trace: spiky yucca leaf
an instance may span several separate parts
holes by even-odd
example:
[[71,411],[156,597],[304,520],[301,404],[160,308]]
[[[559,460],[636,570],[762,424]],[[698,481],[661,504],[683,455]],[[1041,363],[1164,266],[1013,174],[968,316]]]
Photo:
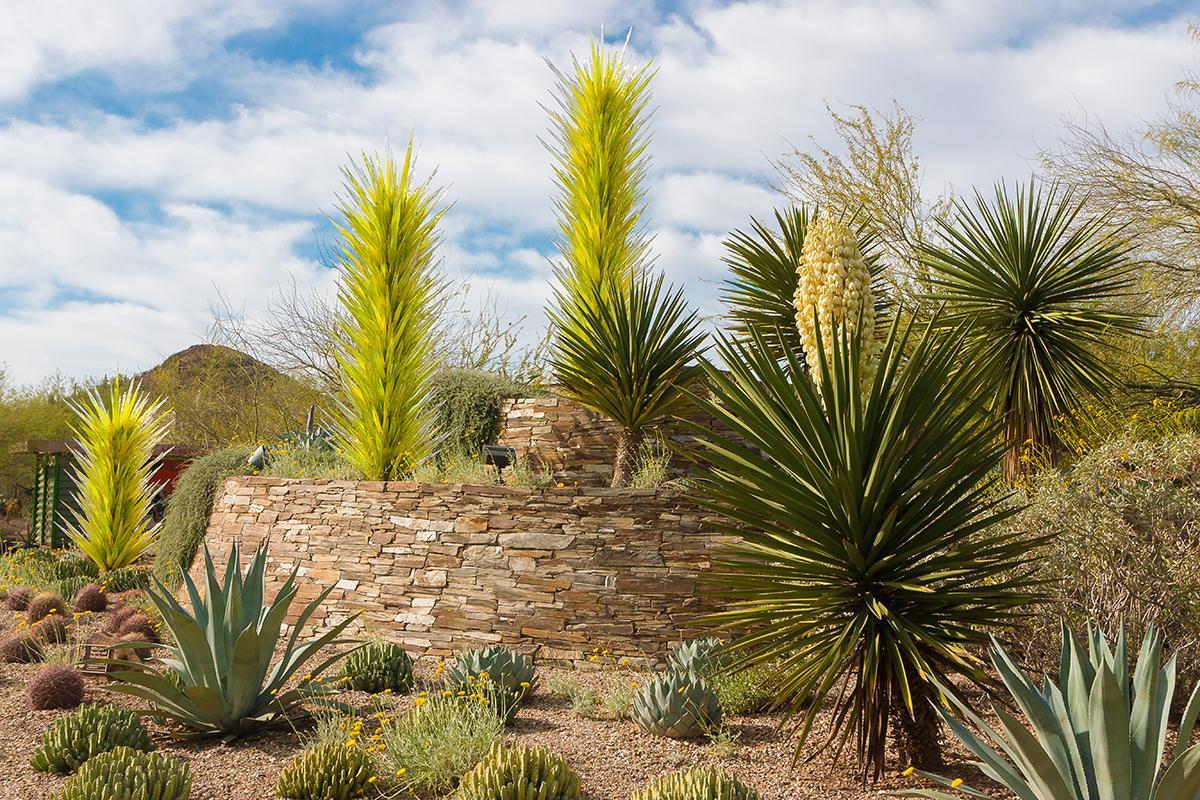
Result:
[[342,375],[334,427],[338,445],[348,460],[369,479],[382,480],[402,477],[431,452],[433,409],[428,397],[431,379],[436,369],[435,333],[444,300],[443,282],[439,273],[437,225],[444,210],[438,208],[438,191],[416,179],[411,142],[400,165],[390,157],[364,157],[362,163],[345,169],[344,193],[337,206],[344,219],[337,227],[341,236],[339,301],[342,309],[335,356]]
[[645,206],[644,180],[648,169],[649,85],[653,72],[648,64],[633,68],[625,62],[622,53],[605,52],[602,45],[593,40],[589,60],[584,64],[573,58],[569,75],[551,65],[558,82],[556,91],[557,111],[551,110],[554,177],[560,193],[555,205],[560,229],[557,245],[565,264],[560,276],[566,291],[580,297],[591,297],[604,279],[613,279],[621,286],[634,276],[647,261],[649,244],[641,219]]
[[71,404],[78,417],[73,427],[78,443],[74,451],[77,463],[72,472],[79,502],[67,527],[69,538],[103,571],[125,567],[137,560],[154,542],[157,530],[150,513],[155,489],[150,480],[158,461],[154,450],[165,438],[171,420],[161,401],[153,401],[144,394],[136,382],[123,384],[116,378],[104,394],[92,389],[82,402]]
[[[777,232],[753,217],[749,231],[734,230],[723,243],[725,254],[721,259],[729,267],[731,277],[724,282],[724,302],[728,309],[730,331],[737,338],[748,339],[751,331],[756,331],[775,358],[783,360],[786,352],[800,353],[803,347],[796,321],[795,299],[800,281],[800,272],[804,243],[809,225],[820,211],[816,206],[790,206],[774,212]],[[877,238],[865,225],[851,221],[861,252],[871,274],[877,320],[883,317],[885,303],[881,264],[876,256]]]
[[1113,306],[1130,292],[1136,269],[1129,256],[1130,243],[1108,232],[1104,217],[1080,218],[1086,204],[1056,186],[1041,189],[1032,182],[1012,196],[1003,184],[997,185],[991,204],[977,191],[973,207],[959,201],[955,223],[940,222],[945,244],[922,246],[922,255],[933,288],[932,299],[945,304],[947,324],[969,323],[971,333],[964,356],[971,364],[982,364],[993,410],[1005,424],[1008,449],[1005,455],[1005,473],[1010,479],[1023,470],[1020,451],[1029,444],[1052,458],[1058,446],[1053,421],[1071,416],[1087,401],[1104,396],[1121,383],[1111,356],[1120,337],[1140,333],[1143,318]]
[[930,695],[931,678],[957,673],[980,681],[984,676],[973,648],[987,643],[987,630],[1006,625],[1030,598],[1027,560],[1035,544],[991,527],[1013,511],[1000,509],[992,489],[997,451],[994,426],[974,413],[977,375],[952,367],[963,346],[963,334],[941,335],[931,326],[913,336],[912,326],[893,321],[871,386],[861,385],[859,337],[838,335],[832,343],[819,342],[831,355],[806,375],[795,352],[780,364],[755,331],[748,342],[722,339],[718,349],[723,369],[706,363],[712,397],[696,400],[722,424],[711,429],[692,424],[701,446],[695,457],[711,465],[694,487],[696,500],[730,522],[724,528],[739,540],[714,569],[724,610],[706,621],[734,633],[731,670],[771,663],[777,705],[799,715],[802,746],[825,700],[833,702],[831,741],[851,741],[865,767],[882,770],[892,712],[898,703],[913,732],[928,708],[913,699]]

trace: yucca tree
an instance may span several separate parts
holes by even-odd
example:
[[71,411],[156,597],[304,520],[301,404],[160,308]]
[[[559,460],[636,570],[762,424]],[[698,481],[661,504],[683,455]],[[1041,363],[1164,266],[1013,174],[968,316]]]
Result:
[[77,461],[71,476],[77,487],[78,503],[67,526],[68,536],[103,572],[131,565],[154,543],[158,526],[152,522],[151,511],[155,488],[150,481],[159,459],[154,450],[164,440],[171,420],[161,400],[153,400],[143,393],[138,384],[114,379],[103,392],[93,388],[81,402],[71,402],[77,417],[73,429],[78,443],[73,451]]
[[1069,189],[1039,187],[1032,181],[1012,194],[1001,183],[990,203],[977,191],[973,205],[958,201],[954,222],[940,221],[943,244],[926,244],[921,251],[932,288],[931,299],[946,305],[948,324],[970,323],[967,361],[984,365],[991,409],[1004,423],[1006,477],[1011,479],[1028,469],[1025,450],[1053,459],[1058,448],[1054,421],[1071,415],[1088,402],[1104,396],[1121,384],[1112,357],[1121,338],[1142,332],[1142,318],[1118,306],[1128,304],[1135,267],[1129,257],[1130,243],[1109,231],[1106,218],[1084,216],[1085,201],[1076,201]]
[[569,75],[556,70],[558,111],[552,111],[554,172],[559,191],[556,207],[559,222],[557,288],[549,314],[553,329],[551,368],[559,390],[582,405],[608,417],[621,426],[611,485],[624,486],[631,475],[645,430],[681,409],[686,400],[682,387],[695,372],[693,361],[703,341],[697,314],[688,311],[681,292],[648,275],[649,243],[641,218],[645,207],[643,184],[649,161],[647,153],[650,66],[630,67],[619,53],[607,53],[594,42],[588,63],[575,62]]
[[339,298],[341,309],[335,358],[341,374],[334,425],[336,443],[347,459],[370,480],[399,479],[431,453],[433,408],[429,400],[430,381],[437,368],[435,333],[444,301],[444,286],[439,270],[437,226],[444,210],[438,207],[439,192],[417,179],[411,142],[400,165],[389,156],[364,156],[362,162],[344,169],[344,190],[337,207],[344,220],[336,226],[341,236]]
[[[722,243],[725,253],[721,259],[729,268],[730,276],[723,284],[723,300],[727,308],[729,331],[737,338],[748,339],[751,331],[757,331],[774,356],[783,361],[786,352],[802,352],[802,343],[796,323],[795,297],[799,283],[804,241],[809,224],[819,213],[818,207],[794,206],[774,210],[776,231],[753,217],[748,230],[733,230]],[[874,256],[875,237],[862,225],[856,225],[859,246],[874,277],[880,273],[880,264]],[[880,283],[875,281],[876,297],[880,296]]]
[[1035,543],[992,527],[1013,511],[1001,507],[993,467],[999,453],[994,424],[974,413],[979,376],[971,369],[953,370],[963,351],[964,333],[939,333],[935,324],[918,329],[892,322],[869,387],[862,384],[859,337],[837,333],[833,342],[818,341],[828,354],[806,373],[794,351],[781,364],[757,330],[746,340],[720,339],[716,364],[706,363],[712,398],[695,398],[721,425],[710,428],[692,425],[701,445],[695,457],[709,466],[695,486],[695,499],[727,521],[723,528],[739,540],[714,568],[714,590],[724,609],[707,620],[734,635],[732,670],[771,664],[777,704],[800,716],[800,747],[804,744],[819,711],[832,702],[831,743],[851,741],[865,769],[881,772],[890,725],[899,722],[901,755],[917,765],[938,763],[937,722],[928,701],[936,692],[932,679],[958,674],[976,682],[985,678],[976,649],[987,645],[987,631],[1007,627],[1030,598],[1028,561]]

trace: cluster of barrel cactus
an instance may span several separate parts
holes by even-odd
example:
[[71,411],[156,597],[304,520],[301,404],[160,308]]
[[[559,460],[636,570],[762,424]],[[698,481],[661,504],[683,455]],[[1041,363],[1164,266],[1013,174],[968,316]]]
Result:
[[91,758],[119,747],[127,747],[135,750],[148,751],[153,749],[149,734],[135,712],[106,704],[86,704],[52,723],[45,732],[30,762],[33,770],[68,774],[76,771]]
[[453,799],[460,800],[583,800],[579,777],[563,758],[545,749],[518,746],[510,747],[495,745],[489,755],[464,776]]
[[122,746],[95,756],[82,765],[66,784],[54,800],[189,800],[191,785],[190,767],[184,762],[153,752],[146,752]]
[[[798,285],[795,296],[796,320],[806,360],[814,368],[819,358],[827,362],[835,328],[844,333],[849,333],[861,327],[860,373],[864,387],[869,384],[874,372],[874,346],[875,308],[870,273],[854,233],[846,223],[823,213],[809,224],[803,243]],[[826,353],[819,353],[818,331]]]
[[631,715],[637,724],[651,734],[673,738],[698,738],[720,725],[722,714],[718,698],[704,677],[692,671],[673,669],[657,675],[639,688],[634,696]]
[[362,748],[336,742],[329,742],[311,747],[294,758],[281,772],[277,788],[278,796],[287,800],[348,800],[364,796],[376,779],[376,769],[373,760]]
[[407,692],[413,687],[414,677],[412,660],[402,646],[394,642],[377,639],[350,653],[343,662],[342,673],[346,680],[346,686],[351,689],[373,693],[388,691],[397,692]]
[[630,800],[758,800],[759,796],[755,791],[730,774],[719,770],[711,766],[696,768],[659,777],[646,787],[633,793]]

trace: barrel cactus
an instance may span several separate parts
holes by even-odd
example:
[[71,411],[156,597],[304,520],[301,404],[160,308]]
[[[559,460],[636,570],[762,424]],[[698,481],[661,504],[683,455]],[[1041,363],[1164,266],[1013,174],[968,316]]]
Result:
[[700,767],[659,777],[643,789],[634,792],[629,800],[759,800],[759,794],[731,774],[718,770],[712,766]]
[[55,800],[189,800],[191,785],[191,771],[187,763],[153,752],[146,752],[122,746],[91,758],[70,778]]
[[9,592],[5,600],[5,606],[8,610],[16,612],[22,612],[27,610],[32,599],[33,595],[33,591],[27,587],[17,587]]
[[48,644],[61,644],[67,642],[69,631],[69,624],[65,616],[56,613],[47,616],[32,625],[28,629],[28,634],[40,642]]
[[721,710],[717,696],[702,677],[688,671],[672,670],[658,675],[640,687],[633,698],[632,717],[639,726],[651,734],[673,738],[697,738],[721,723]]
[[860,370],[864,386],[870,382],[874,368],[873,342],[875,321],[874,300],[869,270],[853,232],[845,223],[826,214],[822,214],[810,223],[803,243],[799,280],[795,296],[796,320],[807,363],[816,366],[818,350],[818,332],[827,352],[833,339],[835,325],[842,331],[853,331],[861,325],[862,343]]
[[68,667],[57,664],[52,664],[43,667],[32,677],[26,687],[26,693],[29,707],[34,710],[65,709],[79,707],[84,695],[84,683],[81,675]]
[[11,663],[35,663],[41,661],[44,655],[43,648],[34,636],[27,634],[22,634],[0,641],[0,661]]
[[400,644],[384,640],[375,640],[349,654],[343,663],[342,672],[347,688],[376,694],[384,691],[407,692],[412,688],[414,677],[412,660]]
[[53,613],[64,614],[68,612],[68,606],[61,596],[54,592],[41,592],[34,596],[28,606],[27,615],[29,622],[35,622]]
[[30,762],[33,770],[66,774],[72,773],[93,757],[121,746],[143,751],[153,750],[149,734],[136,713],[107,704],[87,704],[53,722],[45,732]]
[[364,796],[376,777],[375,765],[371,758],[362,748],[340,743],[318,744],[304,751],[291,761],[281,772],[277,786],[278,796],[290,800],[347,800]]
[[78,612],[100,612],[105,610],[107,606],[107,596],[103,587],[95,583],[87,583],[77,592],[73,594],[74,609]]
[[716,636],[685,641],[674,649],[669,656],[669,662],[672,669],[690,671],[703,676],[709,676],[716,672],[728,661],[728,657],[722,650],[724,643]]
[[518,746],[507,748],[499,744],[494,746],[488,756],[465,775],[453,800],[583,800],[579,778],[563,758],[544,749]]

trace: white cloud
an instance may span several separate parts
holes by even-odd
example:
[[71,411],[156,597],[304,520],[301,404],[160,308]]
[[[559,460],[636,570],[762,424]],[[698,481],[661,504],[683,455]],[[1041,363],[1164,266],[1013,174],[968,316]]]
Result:
[[[201,334],[214,284],[251,311],[282,277],[329,280],[298,253],[339,185],[338,167],[350,152],[402,146],[415,133],[422,170],[433,170],[454,205],[444,220],[448,274],[471,281],[475,298],[495,292],[499,307],[540,324],[551,277],[546,241],[553,231],[549,158],[541,143],[553,78],[543,59],[565,66],[603,23],[611,41],[632,26],[631,50],[658,65],[649,217],[661,266],[708,313],[716,310],[723,233],[771,210],[770,159],[811,136],[832,143],[823,103],[859,102],[886,108],[893,97],[921,119],[915,137],[932,191],[1025,176],[1037,145],[1052,143],[1060,117],[1082,106],[1116,128],[1157,113],[1172,82],[1195,61],[1181,18],[1133,27],[1116,16],[1131,13],[1129,3],[1070,1],[1047,4],[891,1],[691,3],[660,19],[650,3],[487,2],[405,6],[406,18],[371,29],[355,50],[358,71],[262,62],[221,51],[221,43],[239,32],[277,26],[316,1],[70,3],[53,14],[24,3],[0,33],[0,101],[22,97],[35,86],[86,70],[104,71],[125,90],[160,93],[196,80],[211,81],[227,100],[204,119],[179,119],[162,127],[82,105],[73,118],[13,117],[0,131],[0,298],[21,298],[0,312],[1,341],[17,341],[41,319],[89,326],[88,344],[34,337],[18,354],[0,353],[23,381],[60,367],[76,375],[144,365]],[[93,196],[115,191],[143,193],[162,208],[161,219],[124,220]],[[162,332],[151,337],[130,334],[139,325]]]

